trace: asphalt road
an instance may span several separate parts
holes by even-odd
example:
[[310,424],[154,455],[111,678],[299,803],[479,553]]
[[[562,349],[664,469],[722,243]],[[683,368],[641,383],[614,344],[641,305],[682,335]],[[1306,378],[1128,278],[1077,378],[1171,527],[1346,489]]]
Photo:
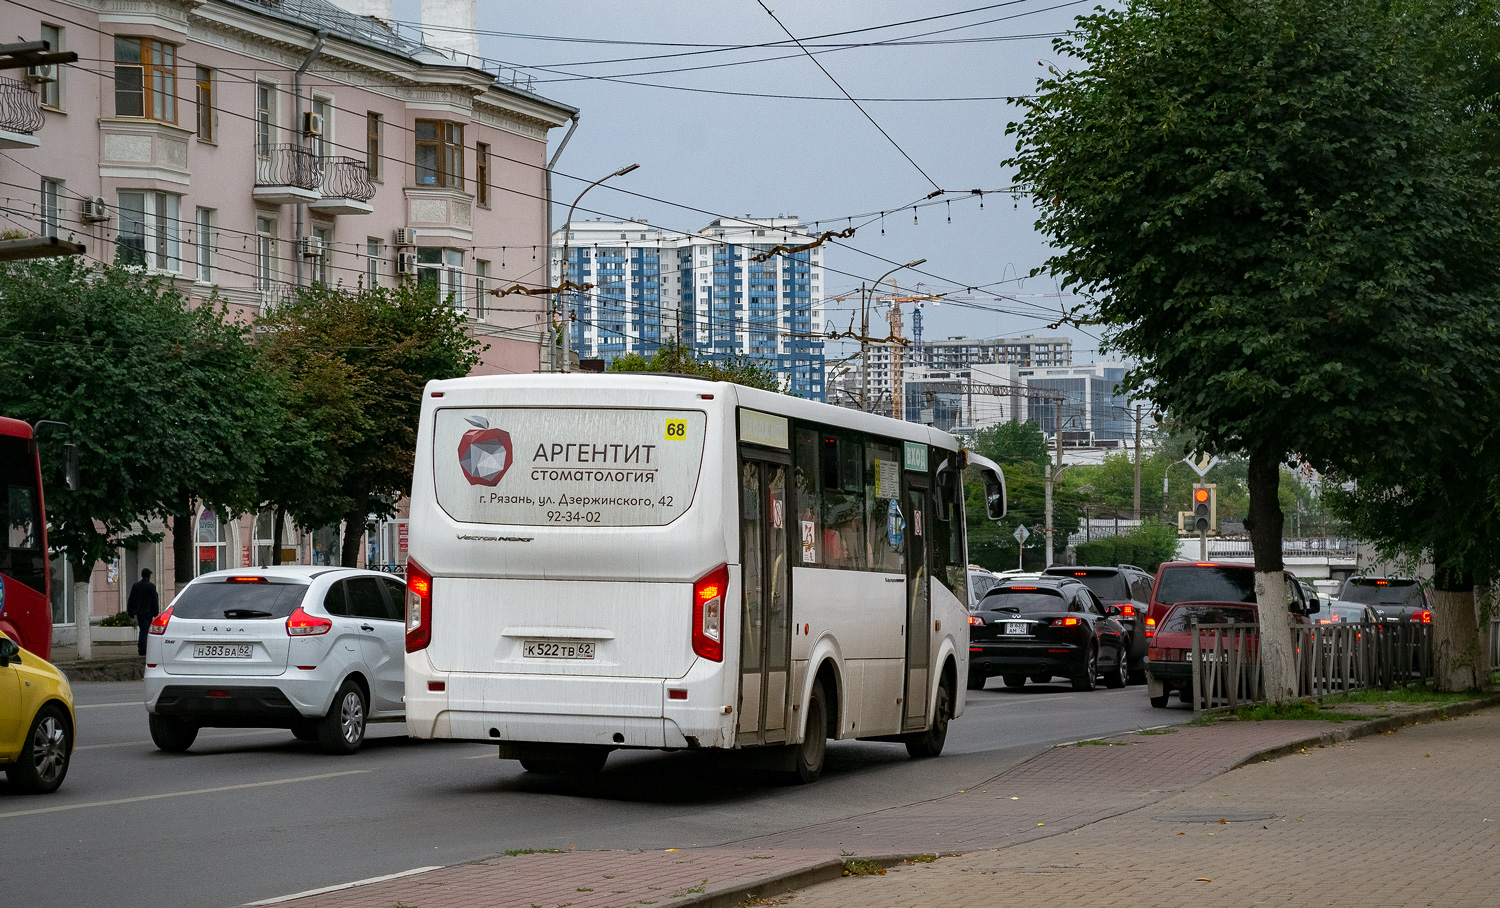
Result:
[[532,776],[483,745],[418,742],[405,738],[403,725],[372,725],[365,749],[352,757],[328,757],[282,730],[205,729],[186,755],[159,753],[150,742],[140,682],[75,685],[79,733],[73,762],[62,790],[50,796],[22,797],[0,784],[0,891],[10,905],[133,908],[220,908],[427,866],[450,864],[519,849],[665,848],[725,844],[945,794],[983,780],[1048,745],[1183,720],[1185,709],[1151,710],[1142,686],[1075,694],[1064,683],[1006,691],[992,678],[990,690],[970,693],[968,711],[951,725],[946,753],[936,760],[912,761],[901,745],[831,741],[823,780],[812,786],[790,786],[770,774],[697,754],[615,753],[597,779],[572,780]]

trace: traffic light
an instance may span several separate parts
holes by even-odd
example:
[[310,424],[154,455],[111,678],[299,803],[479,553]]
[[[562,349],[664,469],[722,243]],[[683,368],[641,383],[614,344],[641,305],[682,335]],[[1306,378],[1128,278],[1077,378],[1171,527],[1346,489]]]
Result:
[[1216,484],[1200,484],[1192,486],[1192,509],[1189,528],[1193,533],[1205,533],[1216,536],[1218,528],[1216,508]]

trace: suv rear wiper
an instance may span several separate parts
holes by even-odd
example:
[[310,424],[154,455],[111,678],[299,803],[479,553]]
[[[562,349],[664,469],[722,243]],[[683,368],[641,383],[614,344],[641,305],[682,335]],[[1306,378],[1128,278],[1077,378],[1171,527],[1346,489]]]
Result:
[[242,609],[229,609],[224,611],[224,618],[257,618],[272,617],[272,613],[267,611],[240,608]]

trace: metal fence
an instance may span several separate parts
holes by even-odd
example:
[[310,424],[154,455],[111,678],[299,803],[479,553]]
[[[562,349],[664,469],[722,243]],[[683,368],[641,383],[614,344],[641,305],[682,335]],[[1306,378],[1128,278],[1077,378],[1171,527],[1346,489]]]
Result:
[[17,80],[6,78],[0,78],[0,130],[30,135],[42,127],[45,121],[38,94],[27,84]]
[[1500,671],[1500,618],[1491,618],[1489,625],[1489,649],[1491,666],[1491,671]]
[[[1299,697],[1317,698],[1369,688],[1388,688],[1431,680],[1433,662],[1432,625],[1412,622],[1344,623],[1294,626],[1291,630]],[[1191,632],[1192,702],[1194,711],[1224,707],[1233,708],[1266,700],[1261,667],[1258,625],[1251,623],[1200,624],[1194,619]],[[1492,641],[1500,629],[1496,622],[1491,625]]]
[[324,198],[339,198],[367,202],[375,196],[376,188],[368,177],[368,168],[365,161],[354,158],[338,156],[326,159],[323,163],[322,185],[321,190]]
[[255,186],[292,186],[307,190],[319,190],[323,178],[322,161],[312,150],[294,144],[275,144],[257,149],[257,166]]

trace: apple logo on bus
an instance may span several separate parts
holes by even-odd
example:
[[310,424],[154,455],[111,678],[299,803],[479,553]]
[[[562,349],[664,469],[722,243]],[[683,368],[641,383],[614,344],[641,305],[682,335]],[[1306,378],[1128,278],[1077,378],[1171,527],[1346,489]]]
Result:
[[459,464],[465,477],[471,485],[495,486],[503,477],[513,462],[510,434],[503,430],[491,428],[487,420],[478,416],[468,416],[465,421],[476,427],[462,435],[458,449]]

